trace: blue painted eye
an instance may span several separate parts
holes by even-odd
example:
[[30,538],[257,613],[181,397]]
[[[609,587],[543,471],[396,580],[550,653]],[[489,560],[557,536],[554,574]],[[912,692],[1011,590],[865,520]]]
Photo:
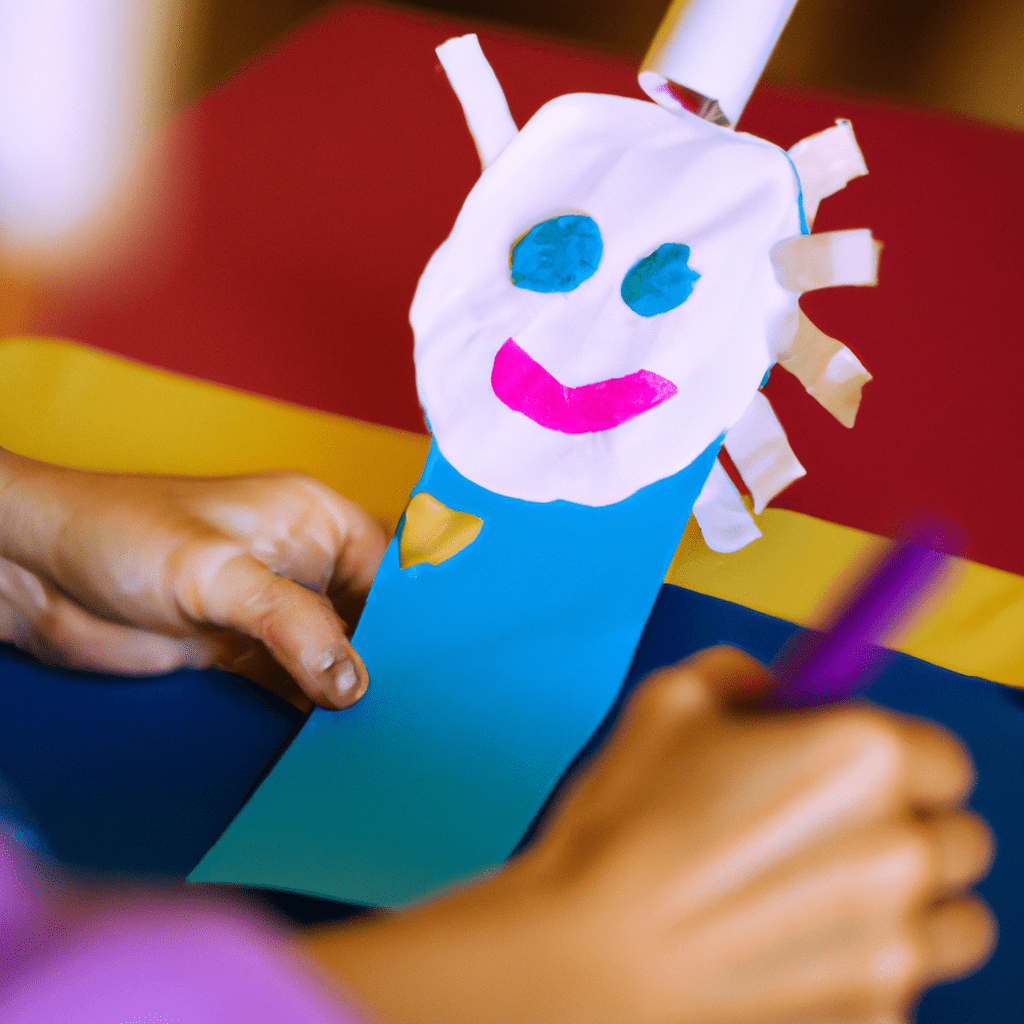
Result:
[[538,292],[570,292],[595,273],[601,259],[603,244],[599,227],[591,217],[582,215],[564,215],[538,223],[513,246],[511,253],[511,280],[517,287]]
[[626,304],[636,313],[645,317],[651,317],[679,306],[688,298],[700,274],[686,265],[691,252],[687,245],[666,242],[649,255],[638,261],[628,272],[622,282],[621,295]]

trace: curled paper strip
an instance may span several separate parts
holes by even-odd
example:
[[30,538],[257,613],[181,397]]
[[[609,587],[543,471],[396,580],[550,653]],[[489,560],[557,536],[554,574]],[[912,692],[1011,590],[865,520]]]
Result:
[[798,173],[801,183],[805,216],[809,225],[812,223],[821,200],[844,188],[849,181],[868,172],[862,153],[856,141],[851,123],[847,120],[838,120],[834,127],[806,138],[795,144],[788,152]]
[[781,366],[798,378],[808,392],[844,426],[852,428],[859,408],[863,386],[873,377],[845,345],[821,331],[803,312],[799,310],[797,329],[788,350],[780,355],[778,361]]
[[708,548],[719,553],[734,553],[763,536],[747,508],[740,493],[720,463],[716,460],[700,494],[693,506],[693,512]]
[[791,291],[800,293],[823,288],[848,285],[863,285],[872,286],[877,284],[878,261],[881,245],[872,236],[870,229],[852,229],[799,236],[779,242],[772,249],[771,258],[779,284]]
[[754,500],[754,512],[759,514],[772,499],[792,482],[806,474],[789,445],[785,432],[768,400],[761,392],[757,392],[741,418],[725,435],[724,445]]
[[721,112],[725,124],[735,126],[795,5],[794,0],[676,0],[666,14],[641,66],[639,77],[641,87],[653,99],[673,113],[683,113],[688,106],[679,99],[678,91],[665,87],[669,82],[715,102],[714,109]]
[[484,55],[475,33],[448,40],[435,50],[462,108],[470,131],[474,139],[483,169],[491,164],[516,134],[518,130],[509,110],[503,90],[491,66]]

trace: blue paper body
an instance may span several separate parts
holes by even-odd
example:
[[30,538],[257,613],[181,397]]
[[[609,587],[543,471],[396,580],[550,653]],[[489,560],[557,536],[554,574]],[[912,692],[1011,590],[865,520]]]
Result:
[[719,438],[682,472],[642,489],[621,503],[598,508],[564,502],[532,503],[491,493],[458,474],[433,445],[417,487],[452,508],[484,519],[475,542],[441,565],[400,568],[397,536],[387,550],[353,641],[369,669],[371,685],[361,702],[343,713],[316,710],[280,760],[189,879],[280,888],[364,904],[392,906],[418,900],[501,863],[508,857],[570,762],[593,734],[616,699],[684,526],[720,447]]

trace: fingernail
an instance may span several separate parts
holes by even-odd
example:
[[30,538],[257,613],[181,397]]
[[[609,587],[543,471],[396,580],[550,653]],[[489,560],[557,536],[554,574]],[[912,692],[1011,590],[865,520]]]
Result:
[[359,686],[359,677],[353,662],[347,658],[336,667],[334,674],[334,683],[336,691],[340,697],[347,699],[353,697]]
[[334,664],[336,659],[334,654],[330,652],[325,652],[318,660],[315,666],[316,670],[320,672],[326,672]]

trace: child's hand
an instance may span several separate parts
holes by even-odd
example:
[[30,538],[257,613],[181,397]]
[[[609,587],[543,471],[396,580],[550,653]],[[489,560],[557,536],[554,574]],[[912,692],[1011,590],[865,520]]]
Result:
[[456,894],[405,914],[343,932],[320,931],[306,949],[383,1017],[410,1024],[549,1024],[554,1021],[593,1024],[877,1024],[904,1021],[923,988],[975,970],[991,952],[996,928],[987,907],[966,890],[988,870],[993,845],[986,825],[962,806],[974,778],[968,757],[956,739],[935,725],[858,705],[783,714],[757,714],[730,707],[730,697],[770,685],[763,667],[735,650],[719,647],[655,675],[638,689],[607,744],[555,808],[540,839],[504,870]]
[[328,709],[349,706],[365,691],[366,669],[347,641],[346,630],[357,618],[386,545],[384,530],[364,509],[302,473],[271,473],[239,478],[187,478],[102,474],[56,468],[0,453],[0,636],[49,662],[87,670],[141,675],[213,665],[239,672],[308,708],[309,698]]

